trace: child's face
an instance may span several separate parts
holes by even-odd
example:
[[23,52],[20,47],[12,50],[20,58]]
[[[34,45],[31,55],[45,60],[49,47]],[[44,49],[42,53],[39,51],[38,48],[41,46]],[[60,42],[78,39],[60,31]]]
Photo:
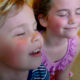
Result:
[[48,28],[51,32],[52,34],[63,37],[71,38],[75,37],[79,28],[80,18],[80,0],[54,0],[53,2],[53,6],[50,11],[48,15],[47,24]]
[[24,6],[24,9],[23,9],[17,14],[15,16],[9,17],[8,18],[4,25],[4,27],[3,25],[0,29],[0,61],[5,64],[12,68],[21,69],[23,70],[28,69],[33,69],[38,67],[41,63],[41,55],[40,50],[42,46],[43,42],[43,40],[41,36],[36,30],[36,23],[33,12],[32,13],[32,9],[27,6]]

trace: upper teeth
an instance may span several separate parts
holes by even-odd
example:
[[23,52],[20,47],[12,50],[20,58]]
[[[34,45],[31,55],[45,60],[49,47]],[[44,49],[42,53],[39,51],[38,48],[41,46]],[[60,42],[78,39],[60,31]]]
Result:
[[39,52],[41,50],[39,49],[34,50],[36,51],[32,51],[35,53]]

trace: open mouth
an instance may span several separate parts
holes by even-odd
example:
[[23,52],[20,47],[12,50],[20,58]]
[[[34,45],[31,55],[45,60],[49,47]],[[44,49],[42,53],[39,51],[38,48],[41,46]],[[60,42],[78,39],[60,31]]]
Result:
[[41,56],[41,49],[39,48],[40,49],[36,49],[29,54],[32,56]]

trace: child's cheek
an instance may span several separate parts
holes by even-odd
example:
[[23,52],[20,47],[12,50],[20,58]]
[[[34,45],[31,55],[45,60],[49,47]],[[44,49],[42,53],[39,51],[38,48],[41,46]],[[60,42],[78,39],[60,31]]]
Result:
[[21,53],[26,51],[28,46],[27,39],[18,39],[14,41],[16,42],[16,43],[14,51],[18,53]]
[[62,27],[66,26],[67,22],[67,20],[60,18],[59,17],[56,21],[56,25],[59,27]]

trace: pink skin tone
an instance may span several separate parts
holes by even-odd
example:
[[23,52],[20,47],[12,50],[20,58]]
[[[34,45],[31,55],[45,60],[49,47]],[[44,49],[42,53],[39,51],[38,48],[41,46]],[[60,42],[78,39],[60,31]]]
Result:
[[64,37],[71,38],[75,37],[78,31],[80,23],[80,5],[79,0],[75,1],[77,0],[73,0],[73,2],[72,2],[68,0],[64,1],[66,0],[54,0],[53,3],[53,5],[47,16],[47,19],[46,24],[48,24],[43,26],[46,27],[47,27],[51,35],[59,37],[63,37],[66,38]]
[[[55,61],[58,61],[62,59],[66,54],[66,52],[68,48],[68,39],[77,37],[77,42],[76,40],[77,46],[77,51],[76,55],[74,59],[75,59],[77,55],[80,51],[80,39],[77,35],[78,29],[79,31],[80,23],[80,0],[52,0],[53,2],[52,8],[49,10],[48,15],[44,17],[44,15],[42,14],[39,15],[38,18],[41,25],[46,28],[46,31],[42,33],[44,40],[44,44],[43,46],[45,50],[46,54],[47,55],[49,60],[53,63],[55,63]],[[69,67],[68,65],[64,71],[55,71],[56,79],[54,80],[69,80],[69,76],[68,75],[70,71],[72,64],[69,65]]]
[[[38,67],[39,65],[40,67],[41,61],[41,54],[39,51],[38,56],[36,53],[35,56],[30,55],[30,53],[31,53],[37,49],[41,49],[41,48],[43,44],[43,40],[40,34],[40,33],[35,30],[36,28],[36,22],[34,16],[34,15],[31,8],[27,6],[24,6],[22,10],[20,12],[13,16],[7,18],[6,22],[5,23],[0,29],[0,45],[1,43],[0,48],[0,61],[5,64],[6,64],[6,67],[10,67],[12,69],[25,70],[34,69]],[[8,14],[10,14],[13,12],[11,11],[12,12]]]

